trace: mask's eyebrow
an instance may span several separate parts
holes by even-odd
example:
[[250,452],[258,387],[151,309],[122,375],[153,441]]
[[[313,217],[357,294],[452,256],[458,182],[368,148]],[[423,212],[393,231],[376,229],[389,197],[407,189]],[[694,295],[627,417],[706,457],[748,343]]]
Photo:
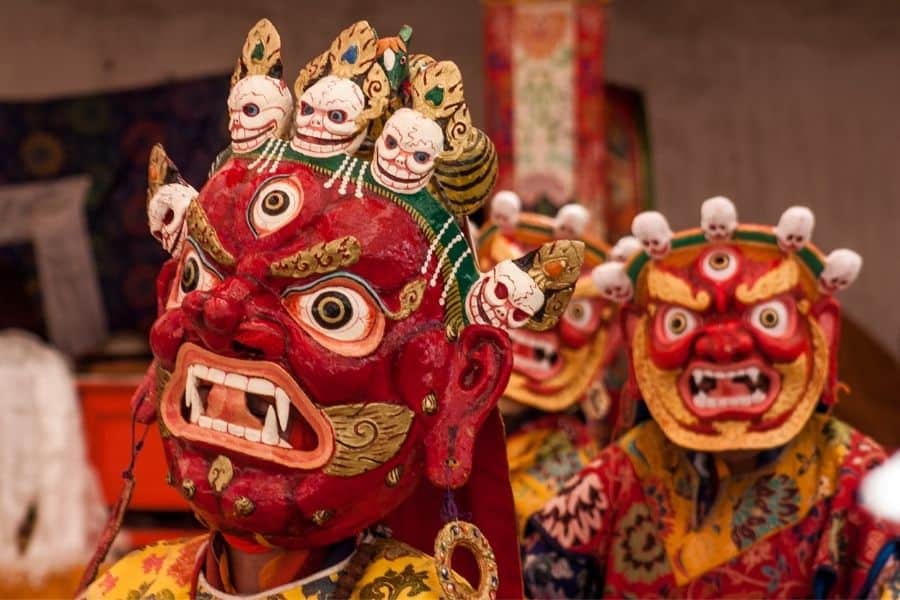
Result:
[[282,292],[283,297],[293,293],[303,293],[320,286],[324,283],[337,279],[351,280],[364,288],[375,301],[384,314],[392,320],[403,320],[420,307],[426,286],[426,281],[422,278],[416,278],[407,282],[398,294],[399,300],[399,307],[396,311],[392,310],[368,281],[350,272],[338,271],[317,279],[306,284],[288,287]]
[[329,273],[355,264],[360,259],[361,249],[358,240],[352,236],[345,236],[340,238],[326,242],[319,243],[271,263],[269,269],[271,275],[284,277],[303,278],[313,275]]
[[232,267],[235,263],[235,259],[222,245],[215,231],[209,222],[205,213],[195,197],[189,205],[186,216],[188,235],[194,240],[204,252],[221,264]]
[[678,276],[658,268],[652,264],[647,276],[648,293],[652,298],[669,303],[676,304],[695,311],[702,311],[708,309],[710,302],[710,297],[708,293],[702,290],[694,294],[690,283]]
[[735,291],[735,296],[742,304],[749,305],[764,300],[793,289],[798,284],[799,274],[796,262],[789,258],[783,260],[779,265],[762,275],[751,286],[744,283],[739,284]]

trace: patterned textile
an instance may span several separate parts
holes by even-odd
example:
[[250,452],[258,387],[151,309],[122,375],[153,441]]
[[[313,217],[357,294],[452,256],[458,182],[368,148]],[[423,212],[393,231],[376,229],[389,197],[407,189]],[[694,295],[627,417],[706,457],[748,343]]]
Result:
[[671,444],[653,421],[641,424],[603,452],[530,520],[526,533],[525,585],[532,597],[591,597],[600,594],[613,597],[853,597],[868,594],[884,562],[879,556],[896,552],[900,529],[876,521],[857,504],[855,493],[864,474],[884,459],[884,453],[874,442],[833,418],[817,414],[774,460],[749,473],[731,474],[720,457],[712,456],[718,488],[705,514],[695,510],[695,499],[702,495],[701,476],[688,454]]
[[547,202],[556,207],[576,199],[591,210],[598,226],[603,223],[603,208],[606,194],[605,177],[606,152],[604,131],[603,54],[606,32],[605,8],[601,2],[556,1],[534,2],[487,2],[485,9],[485,37],[488,99],[487,132],[494,142],[499,156],[500,171],[497,189],[514,189],[520,194],[526,207],[533,211],[539,202]]
[[507,453],[510,469],[510,479],[513,491],[520,535],[524,529],[528,517],[539,509],[560,490],[562,484],[580,471],[596,454],[598,450],[587,428],[579,418],[571,415],[551,414],[532,421],[508,436],[507,441]]
[[[154,279],[166,255],[148,233],[146,215],[147,160],[152,144],[162,141],[188,181],[202,182],[215,155],[227,144],[224,101],[228,88],[228,76],[219,76],[131,91],[38,102],[0,103],[0,138],[4,147],[0,157],[0,184],[54,179],[82,173],[90,176],[93,184],[87,200],[87,218],[110,330],[140,330],[145,336],[156,314]],[[29,245],[0,249],[0,268],[9,289],[22,290],[26,297],[15,299],[2,324],[45,333],[46,326],[39,313],[41,304],[34,255]]]
[[[99,598],[120,599],[154,598],[158,600],[172,600],[190,597],[200,600],[212,600],[228,598],[296,600],[324,600],[332,596],[342,568],[349,562],[349,558],[306,578],[254,595],[233,596],[220,592],[207,583],[201,568],[206,555],[208,534],[193,539],[159,543],[131,553],[98,578],[87,591],[85,599]],[[350,598],[362,600],[383,600],[403,598],[440,598],[441,591],[434,559],[398,541],[388,538],[381,538],[373,541],[376,548],[373,558],[354,588]],[[462,593],[472,591],[463,580],[457,578],[456,582]]]

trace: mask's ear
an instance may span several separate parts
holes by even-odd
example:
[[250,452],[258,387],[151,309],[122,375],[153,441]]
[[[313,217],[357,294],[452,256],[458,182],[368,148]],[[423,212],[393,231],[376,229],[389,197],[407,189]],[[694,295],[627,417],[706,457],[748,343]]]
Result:
[[485,325],[470,325],[463,328],[458,339],[450,371],[451,376],[441,402],[437,421],[425,440],[427,475],[432,484],[440,488],[455,488],[464,484],[468,478],[472,465],[473,446],[480,427],[495,405],[507,384],[512,366],[511,342],[505,331]]
[[817,321],[824,335],[828,349],[828,377],[822,393],[822,401],[828,405],[832,405],[837,401],[836,390],[838,381],[837,376],[837,358],[840,334],[840,320],[841,316],[840,303],[834,298],[829,296],[819,301],[810,311],[811,317]]

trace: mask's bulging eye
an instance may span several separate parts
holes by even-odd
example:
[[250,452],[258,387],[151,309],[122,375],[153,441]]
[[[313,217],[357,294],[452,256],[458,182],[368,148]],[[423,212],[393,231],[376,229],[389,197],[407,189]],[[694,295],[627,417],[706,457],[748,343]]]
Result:
[[662,315],[662,331],[664,339],[669,342],[674,342],[689,334],[698,328],[699,324],[699,319],[690,310],[675,306],[671,306],[664,311]]
[[384,315],[373,298],[367,292],[351,287],[347,286],[333,285],[303,292],[289,292],[285,297],[284,302],[291,316],[304,331],[329,350],[345,356],[363,356],[373,351],[379,344],[384,331]]
[[253,117],[257,116],[260,112],[258,105],[252,103],[248,103],[243,106],[243,113],[249,117]]
[[570,302],[564,314],[564,320],[574,326],[580,328],[586,328],[590,325],[594,315],[594,308],[590,301],[585,299],[575,299]]
[[172,287],[165,307],[169,309],[180,306],[185,296],[194,291],[208,291],[217,285],[223,278],[211,267],[204,263],[198,251],[192,243],[187,243],[178,270],[175,281]]
[[264,182],[255,195],[248,208],[248,221],[254,233],[259,237],[264,237],[280,229],[293,220],[301,212],[303,201],[303,193],[301,184],[292,176],[280,176]]
[[708,254],[703,260],[700,268],[704,276],[714,281],[726,281],[730,279],[737,273],[739,266],[739,258],[733,253],[726,249],[722,249]]
[[771,300],[754,306],[750,311],[749,318],[751,326],[763,333],[770,336],[783,336],[787,331],[790,324],[790,313],[786,304],[780,300]]

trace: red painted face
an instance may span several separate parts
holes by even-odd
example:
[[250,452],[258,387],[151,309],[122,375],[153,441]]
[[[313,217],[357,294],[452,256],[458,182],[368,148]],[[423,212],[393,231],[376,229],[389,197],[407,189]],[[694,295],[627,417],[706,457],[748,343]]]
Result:
[[819,401],[829,367],[832,341],[830,321],[837,306],[828,301],[812,308],[800,280],[800,268],[794,258],[772,251],[717,244],[686,260],[669,259],[663,265],[651,265],[645,279],[650,309],[642,316],[631,314],[628,319],[636,378],[648,407],[669,436],[680,445],[705,450],[720,450],[773,447],[785,443],[797,433]]
[[394,510],[417,486],[424,470],[432,483],[446,488],[461,485],[469,474],[473,438],[506,382],[510,364],[508,337],[497,329],[471,325],[450,341],[440,300],[444,282],[421,273],[430,244],[405,208],[368,190],[359,198],[324,186],[326,176],[298,163],[283,161],[273,173],[257,174],[242,159],[232,159],[204,185],[188,218],[189,237],[176,269],[163,269],[159,287],[163,309],[151,332],[151,345],[161,369],[170,374],[158,407],[173,483],[181,488],[199,517],[212,528],[286,547],[322,546],[353,534]]

